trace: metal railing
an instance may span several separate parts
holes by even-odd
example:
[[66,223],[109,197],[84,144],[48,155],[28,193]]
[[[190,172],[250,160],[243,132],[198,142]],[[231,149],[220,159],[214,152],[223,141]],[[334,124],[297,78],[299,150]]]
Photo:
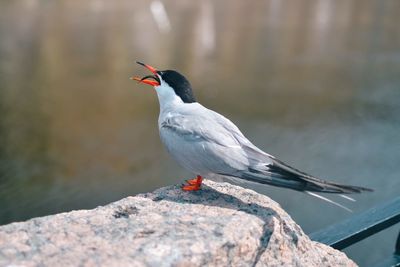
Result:
[[[383,204],[374,207],[366,211],[351,217],[350,218],[309,235],[311,239],[325,244],[340,250],[360,241],[383,230],[388,228],[393,225],[400,222],[400,197],[395,198],[395,199]],[[382,267],[393,266],[400,266],[400,233],[399,233],[393,254],[379,262],[376,266]]]

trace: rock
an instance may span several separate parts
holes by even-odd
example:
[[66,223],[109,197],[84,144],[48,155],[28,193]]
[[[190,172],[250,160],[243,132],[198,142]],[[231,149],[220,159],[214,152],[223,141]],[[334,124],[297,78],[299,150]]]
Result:
[[91,210],[79,210],[30,220],[26,222],[14,223],[0,227],[0,266],[161,266],[357,266],[345,254],[330,247],[310,240],[301,229],[279,205],[267,197],[250,190],[225,183],[205,182],[203,190],[195,192],[183,192],[177,185],[159,189],[152,193],[148,193],[126,198],[111,204]]

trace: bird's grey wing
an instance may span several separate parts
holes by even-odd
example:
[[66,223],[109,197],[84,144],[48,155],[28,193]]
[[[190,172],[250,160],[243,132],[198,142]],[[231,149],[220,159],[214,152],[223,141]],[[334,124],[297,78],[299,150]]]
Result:
[[222,173],[229,175],[237,171],[246,169],[248,164],[248,160],[245,153],[236,138],[225,128],[212,117],[207,115],[207,113],[193,115],[192,114],[179,114],[166,119],[160,123],[160,135],[163,142],[172,156],[184,167],[198,174],[217,173]]
[[265,152],[260,149],[247,139],[236,125],[228,119],[220,114],[210,110],[213,114],[213,116],[216,121],[220,125],[234,137],[236,141],[245,151],[250,161],[250,164],[256,164],[260,163],[267,164],[272,164],[273,156]]

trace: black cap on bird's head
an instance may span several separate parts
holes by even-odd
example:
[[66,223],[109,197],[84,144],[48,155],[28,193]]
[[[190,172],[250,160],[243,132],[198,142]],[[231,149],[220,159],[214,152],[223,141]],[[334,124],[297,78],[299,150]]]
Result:
[[184,103],[192,103],[196,102],[195,98],[193,94],[191,85],[187,79],[183,75],[176,71],[172,70],[167,70],[159,71],[153,67],[143,63],[137,62],[139,64],[145,67],[153,73],[153,75],[149,75],[142,78],[132,77],[131,79],[138,81],[140,83],[144,83],[156,87],[161,86],[165,83],[174,90],[175,94],[181,98]]

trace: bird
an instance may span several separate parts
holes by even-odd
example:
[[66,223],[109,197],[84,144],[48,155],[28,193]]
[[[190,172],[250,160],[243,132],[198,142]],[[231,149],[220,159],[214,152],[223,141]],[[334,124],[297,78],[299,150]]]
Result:
[[196,191],[201,189],[203,179],[218,176],[228,177],[237,180],[259,184],[287,188],[306,193],[330,202],[343,208],[348,208],[316,193],[334,193],[350,200],[355,200],[344,194],[359,193],[373,190],[365,187],[341,184],[318,178],[291,166],[260,149],[247,138],[232,121],[220,114],[200,104],[195,98],[191,84],[182,74],[174,70],[159,70],[141,62],[136,62],[153,73],[142,78],[136,77],[130,77],[135,81],[152,86],[157,93],[160,109],[158,123],[160,139],[171,156],[184,168],[197,176],[193,179],[189,179],[181,188],[185,191]]

